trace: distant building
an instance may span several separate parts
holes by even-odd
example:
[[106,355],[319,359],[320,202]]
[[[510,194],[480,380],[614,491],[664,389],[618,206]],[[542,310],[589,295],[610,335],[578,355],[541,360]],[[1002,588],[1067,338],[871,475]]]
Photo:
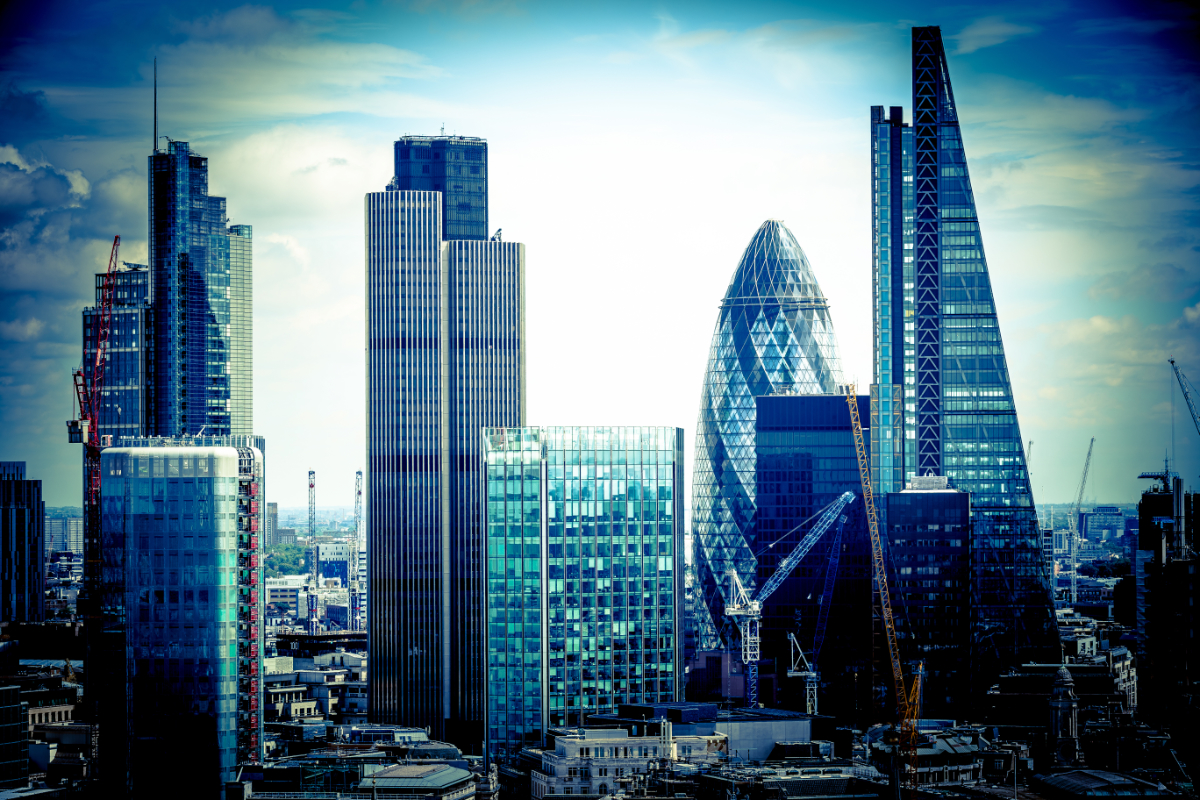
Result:
[[284,528],[280,527],[275,529],[275,545],[293,545],[297,543],[297,531],[293,528]]
[[40,480],[26,480],[25,462],[0,462],[0,565],[0,620],[7,622],[42,622],[45,617],[44,599],[45,591],[45,556],[44,533],[45,510]]
[[[915,477],[904,491],[889,493],[884,500],[885,538],[895,571],[890,588],[903,657],[909,663],[923,661],[925,672],[922,713],[932,717],[953,717],[971,706],[972,698],[970,678],[980,659],[988,664],[988,678],[996,655],[997,644],[984,638],[972,648],[971,635],[972,546],[971,527],[971,494],[950,487],[946,478]],[[991,636],[1003,636],[1005,631],[992,631]]]
[[265,530],[263,541],[264,548],[274,547],[277,543],[278,519],[278,503],[266,503]]
[[1090,511],[1080,513],[1079,529],[1081,536],[1091,542],[1114,542],[1123,535],[1125,528],[1123,511],[1119,507],[1111,506],[1096,506]]
[[[226,445],[192,446],[191,440],[127,439],[124,446],[105,449],[101,460],[102,546],[117,557],[106,559],[105,585],[112,587],[105,603],[123,608],[124,629],[113,628],[105,635],[121,637],[122,670],[127,677],[119,700],[101,717],[107,731],[130,731],[124,743],[118,734],[104,743],[104,769],[112,781],[115,769],[123,769],[133,797],[151,796],[176,772],[178,753],[186,752],[197,780],[211,780],[214,794],[222,783],[233,779],[237,763],[262,760],[262,609],[259,543],[263,512],[260,485],[263,475],[262,452],[248,446],[250,437],[219,437]],[[94,666],[88,663],[89,686]],[[187,620],[184,628],[170,622]],[[124,569],[122,564],[148,566]]]
[[47,553],[68,551],[82,556],[83,550],[83,535],[84,522],[81,511],[79,516],[64,516],[52,514],[48,512],[45,517],[45,549]]
[[522,747],[542,744],[548,728],[581,725],[587,716],[615,710],[619,703],[675,701],[682,689],[680,623],[683,563],[683,429],[664,427],[531,427],[483,429],[487,586],[487,750],[491,758],[513,760]]

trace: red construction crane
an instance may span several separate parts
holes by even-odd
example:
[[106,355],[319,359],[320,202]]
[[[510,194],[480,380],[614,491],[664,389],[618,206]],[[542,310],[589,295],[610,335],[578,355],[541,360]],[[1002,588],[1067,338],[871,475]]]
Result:
[[101,437],[99,433],[99,417],[101,397],[103,391],[112,313],[115,277],[117,271],[120,236],[114,238],[106,273],[101,283],[99,300],[93,324],[94,359],[90,376],[83,367],[73,370],[73,378],[79,414],[77,419],[67,421],[69,443],[82,443],[85,447],[84,509],[85,513],[85,586],[89,580],[98,580],[100,563],[99,530],[100,457],[101,449],[112,441],[110,436]]

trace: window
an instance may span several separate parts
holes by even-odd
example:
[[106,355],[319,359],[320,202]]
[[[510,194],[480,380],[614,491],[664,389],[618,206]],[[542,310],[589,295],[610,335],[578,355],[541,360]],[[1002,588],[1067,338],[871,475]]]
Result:
[[427,165],[422,165],[422,173],[425,174],[429,174],[430,170],[430,169],[429,165],[425,164]]

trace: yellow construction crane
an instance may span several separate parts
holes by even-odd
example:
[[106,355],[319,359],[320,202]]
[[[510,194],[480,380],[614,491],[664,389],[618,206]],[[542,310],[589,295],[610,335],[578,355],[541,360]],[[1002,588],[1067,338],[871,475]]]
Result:
[[917,783],[916,760],[917,728],[922,687],[923,665],[918,665],[917,672],[910,694],[906,689],[892,608],[885,561],[874,500],[868,459],[864,443],[855,385],[849,383],[845,388],[849,410],[871,543],[874,574],[882,614],[892,671],[894,690],[900,722],[900,747],[911,755],[913,789]]

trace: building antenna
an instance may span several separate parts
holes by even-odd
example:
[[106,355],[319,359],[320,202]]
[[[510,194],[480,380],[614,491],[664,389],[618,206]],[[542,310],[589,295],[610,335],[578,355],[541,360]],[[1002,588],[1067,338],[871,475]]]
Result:
[[157,152],[158,132],[157,109],[157,57],[154,62],[153,116],[154,140],[153,144],[152,152]]

